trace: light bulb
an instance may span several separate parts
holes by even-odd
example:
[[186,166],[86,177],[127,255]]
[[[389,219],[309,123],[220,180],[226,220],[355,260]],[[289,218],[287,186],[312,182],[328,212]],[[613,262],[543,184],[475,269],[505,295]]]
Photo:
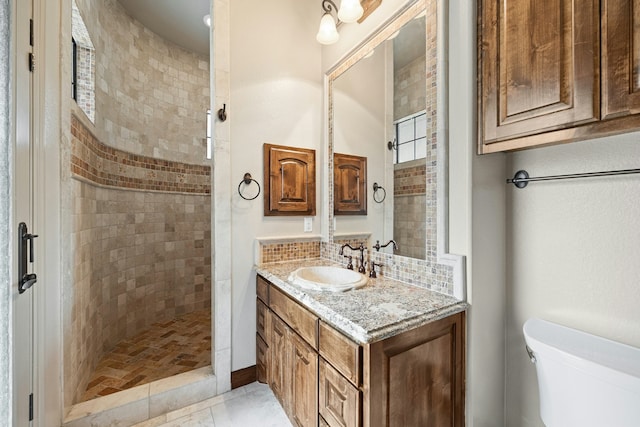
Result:
[[347,23],[351,23],[355,22],[362,17],[364,11],[360,3],[360,0],[342,0],[338,13],[338,19],[343,22]]
[[208,14],[204,16],[203,19],[204,24],[208,27],[211,27],[211,18],[209,14]]
[[320,22],[320,26],[318,32],[316,36],[316,40],[320,43],[325,45],[332,44],[338,41],[339,37],[336,27],[335,21],[330,13],[325,13],[322,17]]

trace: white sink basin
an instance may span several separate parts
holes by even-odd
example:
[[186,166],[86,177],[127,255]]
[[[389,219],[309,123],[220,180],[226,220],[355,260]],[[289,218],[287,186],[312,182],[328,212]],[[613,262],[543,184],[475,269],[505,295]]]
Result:
[[315,266],[313,267],[302,267],[291,273],[288,279],[290,282],[303,288],[322,291],[341,292],[362,287],[366,284],[368,280],[366,276],[358,272],[344,268],[328,266]]

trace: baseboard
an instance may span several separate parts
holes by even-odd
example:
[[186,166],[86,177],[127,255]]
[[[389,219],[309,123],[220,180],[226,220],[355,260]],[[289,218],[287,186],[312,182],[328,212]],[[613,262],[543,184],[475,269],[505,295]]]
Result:
[[231,372],[231,388],[234,389],[238,388],[256,381],[257,380],[256,371],[256,365],[254,365],[246,368]]

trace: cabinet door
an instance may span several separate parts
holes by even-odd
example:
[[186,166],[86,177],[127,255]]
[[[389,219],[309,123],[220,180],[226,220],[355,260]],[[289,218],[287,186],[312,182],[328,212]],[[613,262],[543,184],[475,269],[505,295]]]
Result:
[[321,415],[331,427],[358,427],[360,424],[360,392],[336,370],[324,360],[320,359],[319,380],[319,411]]
[[372,426],[446,426],[455,427],[464,425],[464,313],[459,313],[414,329],[377,343],[370,344],[369,363],[365,370],[365,384],[369,381],[370,389],[364,400],[365,422]]
[[[483,153],[524,147],[520,145],[499,144],[491,148],[492,143],[527,135],[531,135],[597,120],[600,106],[598,73],[599,69],[599,0],[553,0],[537,1],[527,0],[480,0],[479,54],[480,68],[479,109],[480,113],[479,130],[482,143],[478,150]],[[544,139],[528,140],[527,145],[544,144]]]
[[287,369],[287,339],[288,329],[285,323],[276,316],[270,313],[271,317],[270,323],[271,327],[270,342],[269,341],[270,351],[270,359],[268,376],[270,386],[275,395],[287,412],[287,407],[286,403],[289,395],[287,388],[288,384]]
[[334,215],[367,215],[367,158],[363,157],[338,153],[334,153]]
[[602,15],[602,61],[602,88],[603,96],[602,119],[640,113],[640,0],[603,0]]
[[269,384],[268,370],[270,353],[269,355],[269,348],[267,344],[260,336],[261,335],[256,335],[256,378],[258,382],[265,383]]
[[291,383],[291,417],[295,424],[300,427],[313,427],[317,426],[318,414],[318,382],[317,378],[318,370],[318,357],[316,352],[303,340],[296,333],[290,333],[289,338]]
[[285,215],[315,215],[315,201],[316,197],[315,186],[315,150],[264,144],[265,195],[264,202],[264,216]]

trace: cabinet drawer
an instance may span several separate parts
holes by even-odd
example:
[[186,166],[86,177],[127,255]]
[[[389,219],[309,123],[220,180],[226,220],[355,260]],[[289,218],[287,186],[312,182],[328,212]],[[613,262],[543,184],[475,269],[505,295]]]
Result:
[[269,282],[260,276],[258,274],[256,277],[256,291],[257,297],[267,305],[269,305]]
[[264,303],[258,299],[256,302],[256,327],[258,335],[267,343],[269,342],[269,338],[270,326],[268,322],[270,318],[268,314],[268,309]]
[[267,345],[263,339],[258,335],[256,337],[256,373],[257,381],[263,383],[269,383],[268,374],[269,349]]
[[320,321],[319,328],[319,352],[322,357],[329,362],[343,375],[356,386],[360,386],[361,376],[362,351],[361,347],[325,323]]
[[269,297],[271,310],[282,319],[296,332],[315,349],[317,348],[317,326],[318,318],[283,293],[275,287],[270,287]]
[[329,426],[336,427],[355,427],[360,425],[361,403],[360,392],[336,370],[324,360],[320,358],[319,375],[319,412]]

